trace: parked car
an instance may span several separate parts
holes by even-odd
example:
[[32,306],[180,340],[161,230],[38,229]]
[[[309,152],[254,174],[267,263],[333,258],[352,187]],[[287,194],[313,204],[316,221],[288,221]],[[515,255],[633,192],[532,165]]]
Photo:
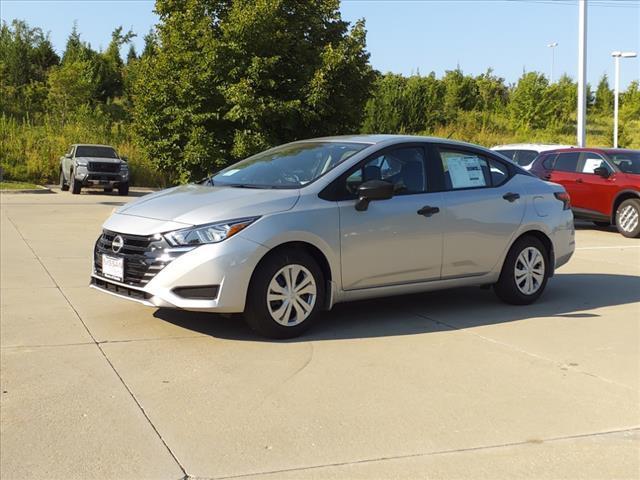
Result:
[[529,170],[534,161],[540,153],[561,148],[572,148],[568,145],[537,144],[508,144],[491,147],[491,149],[505,156],[524,169]]
[[95,245],[91,287],[151,306],[213,312],[242,312],[249,325],[262,335],[279,339],[299,335],[317,318],[318,312],[344,301],[465,286],[493,286],[498,297],[511,304],[530,304],[541,295],[554,270],[568,261],[574,250],[574,226],[568,196],[562,186],[543,181],[491,151],[474,145],[435,138],[383,135],[322,138],[296,142],[270,149],[224,169],[201,184],[184,185],[148,195],[113,212]]
[[619,232],[626,237],[640,237],[640,150],[588,148],[573,148],[546,152],[537,159],[530,171],[543,179],[562,184],[570,195],[573,212],[577,218],[593,221],[598,226],[607,226],[615,224]]
[[129,171],[126,157],[120,157],[112,146],[104,145],[82,144],[72,144],[65,155],[60,158],[60,188],[64,191],[71,189],[72,194],[80,194],[82,187],[101,187],[106,192],[110,192],[117,187],[119,195],[128,196],[129,188]]

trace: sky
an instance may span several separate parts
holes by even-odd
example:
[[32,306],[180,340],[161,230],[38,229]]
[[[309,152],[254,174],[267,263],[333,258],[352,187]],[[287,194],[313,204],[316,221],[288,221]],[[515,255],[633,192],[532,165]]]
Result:
[[[524,71],[540,71],[550,76],[554,54],[554,79],[566,72],[575,79],[577,75],[578,24],[578,0],[342,0],[341,11],[344,19],[351,22],[364,17],[368,32],[367,41],[373,67],[383,72],[427,74],[433,70],[439,77],[459,65],[465,73],[476,75],[491,67],[497,75],[513,84]],[[137,33],[134,43],[139,53],[142,49],[144,34],[158,22],[153,0],[0,0],[0,16],[3,21],[21,19],[48,32],[55,49],[61,54],[75,19],[83,39],[97,49],[107,47],[112,29],[120,25]],[[594,87],[605,72],[613,87],[614,65],[610,53],[615,50],[631,50],[640,53],[640,0],[588,0],[587,79]],[[633,80],[640,79],[640,59],[622,59],[620,81],[622,90]],[[553,42],[559,43],[555,49],[546,46]]]

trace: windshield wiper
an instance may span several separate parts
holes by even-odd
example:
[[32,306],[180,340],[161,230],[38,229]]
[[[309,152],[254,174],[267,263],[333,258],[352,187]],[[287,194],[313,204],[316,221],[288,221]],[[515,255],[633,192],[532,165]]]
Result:
[[277,187],[275,187],[270,185],[248,184],[223,184],[226,186],[237,188],[241,188],[260,189],[273,189]]

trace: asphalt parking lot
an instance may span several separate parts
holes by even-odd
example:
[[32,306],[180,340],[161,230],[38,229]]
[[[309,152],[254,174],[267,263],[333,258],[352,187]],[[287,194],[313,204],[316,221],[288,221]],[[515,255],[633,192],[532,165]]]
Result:
[[160,479],[201,478],[489,478],[640,478],[640,242],[606,230],[582,226],[577,231],[577,250],[573,259],[556,273],[539,303],[525,308],[502,305],[490,291],[473,288],[338,305],[307,336],[288,342],[265,341],[256,337],[236,318],[152,309],[88,289],[93,244],[113,207],[133,198],[87,193],[77,196],[59,192],[52,194],[1,194],[1,390],[0,475],[3,479],[32,478]]

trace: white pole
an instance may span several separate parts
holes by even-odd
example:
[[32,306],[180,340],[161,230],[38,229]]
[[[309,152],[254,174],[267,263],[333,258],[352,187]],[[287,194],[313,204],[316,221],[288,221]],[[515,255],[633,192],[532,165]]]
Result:
[[555,48],[553,47],[551,48],[552,52],[552,61],[551,68],[550,83],[553,84],[554,70],[554,56]]
[[578,60],[578,94],[577,117],[577,147],[585,147],[586,121],[586,50],[587,28],[587,0],[578,0],[579,6],[579,37]]
[[618,120],[619,98],[619,86],[620,64],[620,56],[615,56],[614,59],[615,66],[614,101],[614,129],[613,144],[613,148],[618,148]]

